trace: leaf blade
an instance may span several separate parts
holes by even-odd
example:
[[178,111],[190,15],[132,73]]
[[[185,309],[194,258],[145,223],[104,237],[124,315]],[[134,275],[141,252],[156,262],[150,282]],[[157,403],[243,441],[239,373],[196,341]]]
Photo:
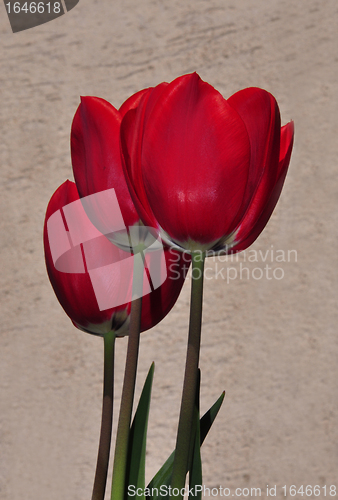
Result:
[[142,489],[142,495],[136,495],[141,500],[145,500],[144,489],[145,491],[145,467],[146,445],[149,410],[150,405],[152,384],[154,371],[154,363],[152,363],[145,381],[130,431],[127,467],[127,484],[126,484],[128,499],[135,499],[135,495],[129,495],[129,486]]

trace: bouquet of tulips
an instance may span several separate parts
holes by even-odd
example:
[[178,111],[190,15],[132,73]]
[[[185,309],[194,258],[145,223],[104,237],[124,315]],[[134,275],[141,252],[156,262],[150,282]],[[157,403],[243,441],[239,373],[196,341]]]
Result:
[[[277,102],[271,94],[259,88],[246,88],[225,100],[220,93],[194,73],[133,94],[118,110],[105,100],[94,97],[83,97],[75,115],[71,132],[71,151],[75,183],[67,181],[59,187],[50,200],[45,218],[44,242],[47,271],[58,300],[76,327],[87,332],[104,338],[104,381],[101,432],[92,500],[103,500],[105,495],[111,438],[113,401],[114,345],[116,337],[129,336],[114,459],[111,495],[112,500],[123,500],[137,495],[139,499],[184,498],[187,473],[189,478],[189,496],[201,498],[202,470],[200,448],[222,404],[224,392],[204,416],[199,414],[199,358],[201,334],[204,262],[207,257],[234,253],[245,249],[255,241],[267,223],[279,198],[290,161],[294,131],[292,122],[282,127]],[[140,333],[155,326],[170,312],[181,290],[190,265],[192,281],[187,356],[175,450],[146,487],[145,480],[146,436],[154,365],[150,368],[137,408],[132,419]]]

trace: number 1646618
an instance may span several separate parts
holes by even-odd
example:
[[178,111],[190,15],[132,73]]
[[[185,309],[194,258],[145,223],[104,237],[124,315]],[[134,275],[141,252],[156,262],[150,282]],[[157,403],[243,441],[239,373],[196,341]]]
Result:
[[39,14],[48,13],[53,13],[57,14],[61,12],[61,6],[60,2],[46,2],[48,3],[40,2],[25,2],[21,7],[20,2],[16,2],[12,5],[10,1],[6,5],[8,14],[13,13],[18,14],[21,12],[34,14],[35,13],[41,13]]

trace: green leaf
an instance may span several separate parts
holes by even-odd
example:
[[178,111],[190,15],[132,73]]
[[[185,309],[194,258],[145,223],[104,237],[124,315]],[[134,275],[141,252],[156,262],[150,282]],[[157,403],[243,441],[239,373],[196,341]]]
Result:
[[[149,410],[154,369],[154,363],[152,363],[147,376],[140,398],[130,431],[127,468],[127,486],[132,485],[136,488],[141,488],[144,493],[145,486],[145,466],[146,444]],[[137,495],[138,500],[145,500],[145,495]],[[128,494],[127,498],[135,500],[135,496]]]
[[[151,498],[152,500],[156,500],[159,498],[164,499],[168,497],[161,495],[160,489],[161,485],[165,486],[167,488],[170,484],[173,466],[175,451],[173,451],[162,467],[160,469],[153,478],[148,485],[147,488],[150,489],[151,495],[146,498]],[[156,489],[159,491],[156,493]]]
[[195,444],[195,439],[198,426],[199,428],[200,402],[200,394],[201,372],[199,368],[198,370],[195,397],[195,401],[193,414],[193,418],[191,424],[191,432],[189,448],[188,463],[188,467],[186,472],[191,469]]
[[191,455],[189,461],[190,464],[189,469],[189,490],[193,489],[192,490],[192,494],[189,496],[189,500],[192,498],[197,498],[197,500],[201,500],[201,492],[197,491],[196,497],[195,494],[195,487],[201,485],[202,485],[202,467],[200,450],[201,446],[200,437],[200,369],[198,375],[198,380],[196,392],[193,422],[192,423],[192,441],[190,446],[191,448]]
[[[163,500],[166,498],[160,494],[160,486],[163,485],[167,488],[170,484],[173,466],[175,451],[173,451],[169,457],[153,478],[148,485],[151,493],[153,489],[153,494],[150,498],[153,500],[158,500],[159,498]],[[200,420],[200,445],[202,445],[213,423],[224,400],[225,393],[224,391],[214,404],[203,416]],[[156,494],[156,489],[158,490],[158,494]]]
[[200,421],[200,444],[202,445],[215,419],[223,402],[225,396],[225,392],[223,391],[221,395],[211,408],[204,414]]
[[[193,498],[199,500],[202,498],[201,491],[197,486],[201,487],[202,483],[202,468],[200,448],[201,448],[200,437],[200,426],[196,425],[195,439],[194,442],[193,454],[190,468],[189,473],[189,488],[193,492],[189,495],[189,499]],[[199,411],[196,411],[196,416],[197,424],[199,421]]]

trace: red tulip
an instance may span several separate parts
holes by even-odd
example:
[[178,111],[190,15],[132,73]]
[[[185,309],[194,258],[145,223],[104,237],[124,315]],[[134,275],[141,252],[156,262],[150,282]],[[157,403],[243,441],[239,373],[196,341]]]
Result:
[[[81,198],[103,191],[114,188],[116,193],[118,203],[122,211],[125,225],[129,227],[139,223],[139,216],[130,197],[122,166],[120,151],[120,126],[123,116],[130,110],[137,106],[141,98],[148,90],[147,89],[134,94],[121,106],[120,110],[115,109],[109,102],[97,97],[83,97],[74,117],[71,132],[71,149],[74,177],[79,194]],[[107,234],[109,230],[109,222],[111,218],[111,211],[109,205],[102,203],[96,210],[97,221],[95,225],[100,225],[99,229]]]
[[278,105],[271,94],[259,88],[249,88],[238,92],[226,100],[211,86],[194,73],[180,77],[169,84],[164,83],[141,95],[138,106],[126,113],[121,125],[121,141],[125,173],[131,196],[144,224],[153,227],[168,244],[192,251],[198,249],[209,252],[242,250],[253,243],[265,226],[278,200],[289,164],[293,141],[293,122],[281,128]]
[[[133,257],[114,245],[92,225],[82,207],[76,185],[69,180],[59,187],[50,200],[46,214],[44,229],[44,243],[46,264],[49,277],[60,304],[77,327],[90,333],[102,335],[114,329],[119,337],[128,334],[128,328],[131,304],[132,276],[132,268],[128,263],[128,259],[137,258],[138,254]],[[160,322],[173,306],[178,297],[185,278],[183,255],[168,248],[161,252],[145,253],[146,267],[144,273],[141,331],[147,330]],[[157,271],[157,277],[163,284],[156,288],[153,277],[152,269]],[[74,225],[69,214],[76,209],[77,218],[73,235],[72,230]],[[78,227],[84,235],[81,243],[74,241],[78,236]]]

